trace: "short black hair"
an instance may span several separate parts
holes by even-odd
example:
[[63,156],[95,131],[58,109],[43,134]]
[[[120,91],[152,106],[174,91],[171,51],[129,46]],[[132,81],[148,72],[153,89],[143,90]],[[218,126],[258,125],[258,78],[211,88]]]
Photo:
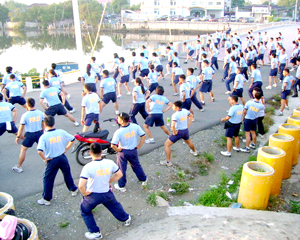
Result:
[[188,70],[192,75],[194,73],[194,69],[192,68],[188,68]]
[[6,71],[7,73],[11,73],[13,68],[11,66],[7,66],[9,67],[6,67]]
[[206,64],[209,64],[209,61],[207,60],[202,61]]
[[164,93],[164,90],[163,86],[160,86],[160,85],[156,87],[156,94],[161,95],[165,94]]
[[124,63],[125,60],[124,57],[121,57],[118,59]]
[[129,116],[127,113],[123,112],[119,114],[119,116],[123,121],[128,122],[129,122],[130,117]]
[[35,105],[35,100],[32,98],[28,98],[27,101],[26,101],[29,106],[30,107],[34,107]]
[[178,63],[177,62],[173,62],[173,65],[176,67],[178,67]]
[[230,97],[236,102],[238,102],[238,96],[236,95],[231,95]]
[[136,56],[136,52],[132,52],[132,56]]
[[183,74],[182,74],[178,77],[181,79],[186,80],[186,76]]
[[11,74],[9,78],[11,79],[15,79],[16,78],[15,74]]
[[53,116],[49,115],[47,115],[46,117],[45,115],[44,121],[45,125],[49,127],[53,127],[55,123],[55,118]]
[[173,104],[177,107],[182,108],[182,102],[180,101],[175,101]]
[[58,66],[54,63],[52,63],[51,66],[52,69],[56,69],[56,66]]
[[254,95],[255,98],[259,100],[261,99],[262,95],[262,93],[260,92],[256,92]]
[[108,77],[109,75],[109,71],[107,70],[105,70],[101,73],[104,75]]
[[255,67],[253,68],[256,69],[257,69],[257,64],[256,63],[252,63],[251,66]]
[[48,80],[45,80],[42,82],[44,86],[49,86],[50,85]]
[[90,92],[92,91],[92,85],[89,83],[87,83],[84,85],[87,91]]
[[290,70],[288,68],[284,68],[286,69],[282,70],[288,73],[290,73]]
[[140,53],[140,56],[143,57],[144,57],[144,53]]
[[90,151],[94,154],[101,154],[102,150],[102,147],[100,143],[95,142],[91,144],[90,147]]
[[90,58],[94,61],[96,61],[96,57],[92,57]]

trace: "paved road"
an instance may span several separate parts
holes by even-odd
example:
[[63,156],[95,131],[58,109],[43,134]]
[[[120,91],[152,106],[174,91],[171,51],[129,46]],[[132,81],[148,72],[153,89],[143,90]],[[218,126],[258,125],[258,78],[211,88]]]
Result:
[[[14,140],[14,135],[6,133],[0,137],[0,162],[1,166],[0,171],[0,191],[6,192],[12,195],[16,200],[42,191],[42,180],[44,169],[44,164],[36,152],[36,145],[28,151],[26,160],[23,166],[24,172],[21,174],[14,173],[11,169],[17,162],[20,146],[15,145]],[[194,133],[220,123],[220,119],[226,115],[226,111],[229,107],[227,100],[228,95],[224,95],[225,87],[224,83],[220,81],[222,77],[223,71],[217,71],[214,82],[213,91],[215,95],[216,102],[209,102],[209,94],[205,95],[206,101],[205,111],[201,112],[194,107],[196,120],[191,127],[191,132]],[[66,87],[67,91],[72,95],[70,102],[77,111],[73,114],[78,121],[80,119],[81,85],[79,82]],[[296,34],[297,24],[289,27],[285,27],[275,28],[268,30],[270,36],[277,36],[278,32],[281,31],[285,38],[284,43],[287,47],[288,53],[291,53],[290,44],[291,40],[296,38]],[[152,133],[157,143],[150,145],[145,144],[140,150],[140,154],[146,153],[162,145],[167,138],[159,128],[152,128]],[[56,128],[62,128],[73,134],[81,131],[81,127],[77,128],[64,117],[56,117]],[[74,178],[78,178],[82,167],[75,162],[75,154],[67,153]],[[172,102],[178,100],[178,97],[172,97],[173,90],[169,85],[171,79],[167,77],[166,80],[161,80],[160,84],[164,86],[165,90],[165,94]],[[119,103],[120,111],[128,112],[132,104],[131,97],[124,95],[124,97]],[[113,106],[109,104],[100,116],[101,120],[115,116]],[[269,71],[269,65],[261,68],[264,84],[264,88],[267,84]],[[117,127],[110,123],[102,123],[102,129],[108,129],[111,137]],[[273,95],[279,92],[279,88],[265,91],[265,95],[268,99]],[[26,97],[34,97],[37,101],[39,98],[39,92],[28,93]],[[56,184],[64,183],[60,172],[56,180]],[[20,117],[24,112],[23,108],[17,106],[19,114],[18,121],[19,122]],[[191,64],[183,65],[184,71],[189,67],[193,67],[195,63]],[[173,112],[171,110],[165,114],[165,118],[170,117]],[[197,150],[201,151],[201,143],[196,143]],[[143,122],[140,116],[137,119],[141,125]],[[130,88],[133,89],[133,84],[130,82]],[[246,101],[249,98],[245,92]],[[115,159],[115,156],[111,156],[110,159]],[[38,103],[37,109],[41,109]],[[163,62],[164,66],[167,63]]]

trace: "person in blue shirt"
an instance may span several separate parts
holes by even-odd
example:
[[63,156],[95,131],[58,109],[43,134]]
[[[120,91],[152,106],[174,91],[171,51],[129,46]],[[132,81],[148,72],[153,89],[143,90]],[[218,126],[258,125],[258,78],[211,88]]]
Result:
[[119,67],[120,63],[118,54],[116,53],[113,54],[114,58],[114,64],[111,71],[112,72],[114,71],[113,77],[116,81],[119,74]]
[[172,115],[171,122],[171,127],[172,133],[169,137],[164,144],[165,150],[166,160],[160,162],[161,165],[170,167],[174,164],[171,163],[171,146],[179,140],[182,139],[186,142],[185,143],[191,148],[190,153],[197,157],[198,153],[195,149],[195,147],[189,136],[189,132],[188,128],[189,128],[192,122],[193,117],[191,113],[187,110],[182,108],[182,103],[181,101],[177,101],[173,103],[173,110],[176,112]]
[[242,74],[245,78],[248,83],[248,66],[244,57],[244,53],[242,52],[240,52],[239,55],[239,68],[240,66],[242,70],[241,74],[242,72]]
[[261,61],[262,62],[262,66],[264,66],[264,56],[266,49],[266,48],[263,42],[261,40],[259,43],[258,56],[257,61]]
[[[11,81],[10,76],[14,73],[12,72],[13,68],[11,66],[7,66],[9,67],[6,67],[6,70],[7,74],[3,77],[2,84],[1,82],[2,86],[1,91],[4,89],[7,84]],[[17,79],[15,80],[20,82],[21,80],[18,76],[14,74],[16,78]]]
[[100,83],[100,98],[102,98],[101,107],[102,110],[111,100],[113,102],[115,110],[115,112],[118,116],[119,113],[117,100],[116,89],[117,83],[115,79],[110,77],[109,78],[109,74],[108,70],[105,70],[101,73],[103,74],[103,78]]
[[[196,92],[198,88],[199,89],[201,85],[199,78],[194,75],[193,76],[194,70],[193,68],[188,68],[187,71],[187,75],[186,82],[188,82],[194,90],[195,92],[191,98],[192,103],[194,103],[198,109],[202,112],[204,111],[203,107],[199,100],[198,101]],[[193,113],[192,109],[191,112]],[[195,117],[194,118],[195,120]]]
[[173,63],[176,62],[178,66],[179,68],[180,66],[180,61],[178,56],[178,52],[174,51],[173,54]]
[[253,63],[250,68],[251,68],[252,72],[251,77],[251,84],[249,86],[248,93],[250,98],[253,99],[254,99],[253,93],[253,89],[255,88],[259,88],[263,96],[262,84],[263,85],[261,73],[259,69],[257,69],[257,65]]
[[283,81],[281,95],[281,105],[279,115],[281,116],[283,115],[283,111],[285,108],[289,110],[288,101],[288,99],[287,98],[290,93],[292,88],[295,81],[294,82],[294,77],[290,75],[290,70],[287,68],[286,67],[283,71],[284,80]]
[[209,64],[208,60],[204,60],[203,63],[203,70],[201,75],[200,78],[202,82],[201,86],[199,90],[200,98],[202,105],[205,105],[204,97],[204,93],[208,93],[207,92],[210,94],[211,100],[213,103],[215,100],[214,95],[212,91],[212,85],[213,85],[212,81],[214,77],[215,73],[215,72],[209,65]]
[[161,74],[159,75],[162,77],[164,77],[163,71],[163,67],[159,58],[156,52],[154,52],[152,53],[153,59],[153,64],[155,68],[155,71]]
[[281,48],[280,53],[278,59],[279,63],[279,67],[280,77],[279,76],[280,81],[282,81],[284,76],[283,75],[283,71],[288,65],[288,57],[284,48]]
[[141,57],[139,64],[138,69],[140,72],[140,77],[145,78],[148,76],[149,72],[149,61],[146,57],[145,59],[144,53],[140,53],[140,57]]
[[176,86],[179,82],[179,76],[185,73],[183,71],[178,65],[178,63],[174,62],[173,61],[173,66],[172,73],[171,77],[172,85],[174,92],[173,96],[178,96],[179,94],[177,88],[177,86]]
[[211,66],[214,70],[214,66],[213,68],[214,65],[216,69],[219,70],[218,61],[217,56],[218,58],[219,50],[214,46],[211,52]]
[[90,63],[92,67],[92,69],[96,75],[99,81],[101,80],[100,72],[103,70],[102,66],[100,64],[96,63],[96,57],[91,57],[91,63]]
[[191,62],[193,62],[193,59],[194,49],[191,45],[186,43],[185,41],[183,44],[186,48],[187,52],[187,57],[185,62],[183,63],[187,64],[189,59],[190,59]]
[[[138,179],[138,180],[142,182],[142,186],[147,186],[147,178],[141,165],[139,161],[137,149],[140,149],[144,143],[146,137],[144,132],[139,125],[129,122],[130,118],[128,114],[123,112],[118,116],[117,120],[121,127],[115,132],[111,141],[111,146],[117,153],[117,166],[121,169],[123,176],[119,180],[114,186],[118,191],[125,192],[126,190],[125,186],[127,182],[126,174],[127,166],[128,161],[132,168]],[[141,137],[139,143],[138,142],[137,137]]]
[[116,199],[110,187],[110,183],[116,182],[122,177],[122,173],[119,167],[111,160],[102,158],[101,154],[102,152],[101,144],[95,142],[90,145],[90,152],[92,159],[92,161],[83,167],[80,176],[78,187],[83,196],[83,200],[81,201],[80,206],[81,215],[89,231],[85,233],[85,237],[89,239],[101,239],[102,235],[100,229],[97,225],[93,215],[93,210],[97,205],[102,204],[113,214],[116,219],[124,223],[125,226],[129,226],[131,223],[131,216],[125,212],[122,206]]
[[300,58],[298,57],[296,61],[297,67],[298,65],[297,70],[295,76],[296,80],[295,78],[295,82],[293,86],[294,95],[292,95],[293,98],[298,97],[298,88],[300,91],[300,66],[299,68],[300,62]]
[[[239,66],[236,70],[236,74],[233,87],[233,92],[232,90],[231,96],[235,95],[236,96],[241,99],[242,104],[245,105],[245,101],[243,97],[243,86],[245,85],[246,81],[245,77],[241,74],[242,70]],[[232,99],[229,99],[229,103],[231,100]]]
[[202,45],[201,44],[201,40],[197,40],[197,44],[195,48],[196,52],[195,67],[194,69],[197,70],[199,65],[201,54],[201,49]]
[[166,66],[167,74],[166,72],[165,76],[170,74],[170,68],[172,68],[173,60],[174,57],[173,54],[174,51],[170,49],[172,48],[169,46],[167,46],[166,49],[167,56],[168,58],[168,62]]
[[149,96],[150,92],[144,86],[141,79],[138,77],[137,79],[136,77],[134,84],[136,85],[135,86],[132,92],[133,100],[133,104],[129,113],[130,118],[133,123],[137,124],[137,122],[135,116],[139,113],[140,113],[144,120],[145,119],[148,117],[148,114],[145,109],[145,99]]
[[16,135],[18,130],[15,125],[15,123],[17,116],[17,109],[12,104],[7,102],[3,102],[3,96],[0,92],[0,136],[2,135],[7,131],[8,133],[12,133]]
[[125,62],[125,60],[122,56],[121,58],[120,56],[119,61],[120,59],[119,72],[121,76],[121,80],[118,83],[118,94],[117,98],[122,98],[122,92],[121,87],[123,83],[127,91],[127,95],[131,95],[130,88],[129,90],[128,84],[130,76],[129,75],[129,64],[128,66]]
[[[227,116],[221,119],[221,123],[226,121],[224,129],[225,128],[226,130],[225,135],[227,142],[227,151],[220,151],[223,156],[231,157],[231,151],[232,149],[238,152],[240,151],[239,144],[240,143],[239,136],[240,127],[242,122],[243,110],[243,105],[239,104],[238,103],[238,96],[234,95],[233,94],[230,98],[230,100],[231,108],[230,108]],[[232,147],[232,140],[233,136],[235,140],[235,145],[236,146]]]
[[150,72],[148,76],[147,81],[149,89],[150,94],[157,88],[158,84],[158,80],[160,79],[161,75],[162,74],[156,71],[158,70],[155,70],[155,66],[154,65],[150,65]]
[[146,46],[143,45],[142,48],[142,53],[144,53],[144,56],[147,60],[149,57],[149,52],[146,47]]
[[[96,84],[98,82],[98,78],[96,74],[95,74],[93,70],[92,72],[92,68],[91,64],[88,64],[86,69],[86,73],[81,77],[81,83],[83,88],[86,83],[90,83],[92,87],[92,91],[96,93],[97,93],[97,89]],[[85,93],[84,92],[83,90],[83,97]]]
[[[262,94],[261,92],[256,91],[254,95],[254,100],[250,100],[246,103],[244,107],[243,116],[242,120],[244,121],[244,129],[246,137],[246,146],[247,147],[239,149],[243,152],[249,153],[251,148],[255,149],[256,147],[256,135],[257,121],[258,115],[260,111],[265,109],[265,107],[260,101]],[[251,143],[250,135],[251,133],[253,143]]]
[[186,82],[186,77],[183,73],[182,75],[180,75],[179,79],[180,91],[179,89],[180,95],[180,99],[182,102],[182,108],[185,109],[189,110],[192,114],[193,113],[191,110],[191,98],[195,93],[195,91],[191,84]]
[[53,116],[46,116],[44,120],[45,126],[45,133],[40,137],[37,148],[38,153],[46,165],[45,173],[43,179],[43,191],[42,198],[37,201],[38,204],[43,205],[49,206],[51,203],[55,178],[59,169],[62,171],[67,188],[72,192],[72,196],[76,196],[78,191],[77,187],[74,183],[71,173],[70,164],[69,166],[68,160],[65,154],[71,147],[75,141],[75,137],[63,130],[54,128],[55,120]]
[[235,80],[237,66],[236,59],[234,56],[231,56],[230,59],[229,69],[228,73],[228,77],[225,82],[226,87],[227,91],[226,90],[225,94],[230,94],[231,92],[230,83],[234,82],[234,78]]
[[[50,84],[48,80],[44,80],[43,82],[44,88],[40,95],[40,103],[42,107],[45,111],[45,115],[49,115],[53,116],[58,115],[63,115],[69,119],[78,128],[79,124],[75,119],[73,116],[68,113],[67,112],[63,105],[64,105],[65,98],[64,94],[54,87],[50,87]],[[47,107],[44,103],[44,99],[46,99],[48,105]],[[59,95],[60,95],[62,99],[62,103],[60,100],[58,96]]]
[[43,133],[44,127],[43,120],[44,122],[44,114],[40,111],[35,109],[35,100],[32,98],[28,98],[26,102],[26,104],[28,111],[22,115],[20,122],[20,124],[16,138],[15,143],[18,144],[20,139],[23,134],[24,129],[24,127],[26,132],[25,134],[25,138],[22,143],[18,161],[18,164],[13,167],[12,166],[12,170],[18,173],[19,173],[23,172],[22,165],[25,160],[27,150],[32,147],[35,142],[38,143],[39,139]]
[[[17,103],[26,109],[26,103],[25,96],[27,88],[26,87],[22,82],[16,81],[16,78],[14,74],[11,74],[10,77],[11,82],[8,83],[5,87],[3,92],[5,97],[7,101],[14,105],[15,104]],[[23,93],[20,91],[23,90]],[[9,95],[8,97],[8,93],[9,91]]]
[[226,49],[226,54],[224,58],[224,62],[223,67],[224,70],[223,77],[222,81],[225,81],[228,76],[228,73],[230,61],[231,53],[231,49]]
[[136,52],[132,52],[132,58],[133,56],[131,69],[132,73],[132,78],[135,79],[136,77],[136,73],[138,69],[139,61],[139,60],[136,55]]
[[268,89],[272,89],[272,80],[274,80],[274,82],[273,87],[277,87],[277,82],[278,66],[278,60],[275,53],[272,53],[270,57],[271,57],[271,62],[270,60],[271,66],[271,67],[269,75],[269,85],[265,88]]
[[92,92],[92,86],[89,84],[85,84],[84,88],[85,94],[85,95],[82,100],[81,107],[82,105],[81,116],[81,123],[83,127],[83,128],[82,132],[86,132],[92,124],[94,121],[95,125],[94,132],[97,132],[101,130],[99,122],[99,115],[101,111],[101,106],[100,99],[98,95],[98,94]]
[[[167,112],[172,106],[172,105],[168,99],[164,96],[163,97],[164,92],[164,88],[162,86],[158,86],[156,89],[156,94],[147,99],[146,104],[146,110],[147,110],[149,114],[145,121],[144,128],[145,131],[148,138],[145,142],[146,143],[154,144],[156,142],[155,141],[149,128],[149,127],[153,127],[154,123],[156,127],[160,127],[167,135],[169,135],[169,131],[165,126],[163,117],[163,113]],[[163,109],[166,104],[167,108]]]

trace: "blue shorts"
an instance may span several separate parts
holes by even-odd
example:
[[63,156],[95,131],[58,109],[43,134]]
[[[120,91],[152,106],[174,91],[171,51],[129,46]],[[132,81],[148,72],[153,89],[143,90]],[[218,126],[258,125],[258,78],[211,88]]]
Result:
[[62,104],[58,104],[56,105],[51,106],[45,111],[45,115],[50,115],[54,117],[56,114],[59,115],[66,115],[67,113],[66,109],[65,108]]
[[160,85],[157,83],[151,83],[149,87],[149,90],[151,94],[157,87],[158,86]]
[[85,120],[85,121],[84,125],[87,126],[91,126],[91,125],[93,121],[97,121],[98,123],[99,119],[99,114],[91,113],[90,113],[86,115]]
[[12,104],[16,104],[17,103],[23,106],[25,103],[26,105],[26,101],[23,97],[19,96],[15,96],[17,97],[10,97],[12,98],[8,101]]
[[17,133],[18,131],[18,129],[16,127],[14,122],[11,122],[11,129],[9,132],[6,128],[6,123],[0,123],[0,136],[4,134],[2,133],[5,133],[6,130],[8,133]]
[[291,91],[289,90],[284,90],[286,91],[282,91],[281,94],[281,99],[286,100]]
[[232,92],[230,96],[236,96],[242,98],[243,96],[243,88],[239,88],[241,89],[236,89],[236,90]]
[[156,71],[159,72],[163,72],[163,66],[162,65],[158,65],[156,68]]
[[257,119],[252,120],[250,119],[245,119],[244,122],[244,131],[247,132],[252,131],[256,131],[257,121]]
[[191,102],[192,103],[190,98],[189,98],[185,99],[185,100],[182,104],[182,108],[189,110],[190,110],[191,106]]
[[263,60],[264,58],[264,54],[259,54],[257,60]]
[[271,69],[270,72],[269,76],[277,76],[278,72],[278,68],[274,68],[276,69]]
[[188,55],[191,56],[194,54],[194,50],[190,50],[192,51],[189,51]]
[[140,72],[140,76],[143,77],[148,76],[149,73],[149,69],[144,69]]
[[187,129],[183,129],[185,130],[178,130],[178,131],[177,135],[173,135],[173,134],[169,136],[169,140],[174,143],[175,143],[179,140],[181,139],[185,140],[189,140],[189,130]]
[[129,75],[125,75],[121,77],[120,83],[130,82],[129,81]]
[[181,75],[175,75],[175,77],[173,81],[173,82],[176,86],[177,83],[179,83],[179,76]]
[[271,56],[274,52],[276,55],[276,50],[271,50],[270,53]]
[[145,124],[153,128],[154,122],[156,127],[164,126],[163,114],[157,113],[153,113],[155,114],[149,114],[145,121]]
[[173,60],[169,62],[168,63],[171,68],[172,67],[173,61]]
[[22,143],[22,146],[29,148],[32,147],[35,142],[38,143],[39,139],[43,133],[43,131],[38,131],[36,132],[26,132],[25,134],[25,138]]
[[251,64],[252,66],[253,60],[247,60],[247,64],[250,68]]
[[228,127],[226,130],[225,135],[225,137],[233,138],[231,137],[237,137],[239,134],[241,124],[232,124],[232,127]]
[[106,104],[108,104],[111,100],[114,104],[117,100],[116,93],[114,92],[111,92],[104,94],[102,101]]
[[204,80],[204,81],[201,86],[199,91],[204,93],[209,92],[211,92],[212,88],[212,81],[210,80]]

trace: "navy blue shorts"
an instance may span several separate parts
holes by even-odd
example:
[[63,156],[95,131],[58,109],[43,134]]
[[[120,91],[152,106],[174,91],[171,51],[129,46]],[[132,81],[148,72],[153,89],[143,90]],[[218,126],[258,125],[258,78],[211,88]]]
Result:
[[239,88],[241,89],[236,89],[236,90],[232,92],[231,96],[236,96],[242,98],[243,96],[243,88]]
[[32,147],[35,142],[38,143],[39,139],[43,133],[43,131],[36,131],[38,132],[29,133],[31,132],[26,132],[25,134],[25,138],[22,143],[22,146],[29,148]]
[[163,114],[162,114],[156,113],[158,114],[149,114],[145,121],[145,124],[153,128],[154,122],[156,127],[164,126]]
[[99,119],[99,114],[91,113],[90,113],[86,115],[85,120],[85,121],[84,125],[87,126],[91,126],[91,125],[93,121],[97,121],[98,123]]
[[257,119],[252,120],[250,119],[245,119],[244,122],[244,131],[247,132],[252,131],[256,131],[257,121]]
[[140,72],[140,76],[143,77],[148,76],[149,73],[149,69],[144,69]]
[[129,81],[129,75],[125,75],[121,77],[120,83],[130,82]]
[[264,54],[259,54],[257,60],[263,60],[264,58]]
[[25,103],[26,105],[26,101],[23,97],[19,96],[15,96],[17,97],[10,97],[12,98],[8,101],[12,104],[16,104],[17,103],[23,106]]
[[290,90],[284,90],[286,91],[282,91],[281,94],[281,99],[286,100],[289,94],[290,94]]
[[199,55],[196,56],[196,61],[200,60],[199,59]]
[[192,103],[190,98],[189,98],[185,99],[185,100],[182,104],[182,108],[189,110],[190,110],[191,106],[191,102]]
[[225,137],[233,138],[231,137],[237,137],[239,134],[241,124],[231,124],[234,126],[230,127],[229,126],[226,130],[225,135]]
[[212,81],[210,80],[205,80],[202,84],[199,91],[204,93],[211,92],[212,88]]
[[16,127],[14,122],[11,122],[11,129],[9,132],[6,128],[6,123],[0,123],[0,136],[4,134],[2,133],[5,133],[6,130],[8,133],[17,133],[18,131],[18,129]]
[[187,129],[183,129],[185,130],[178,130],[178,131],[177,135],[173,135],[173,134],[169,136],[169,140],[174,143],[175,143],[179,140],[181,139],[185,140],[189,140],[189,130]]
[[163,72],[163,66],[162,65],[158,65],[156,68],[156,71],[159,72]]
[[278,72],[278,68],[274,68],[276,69],[271,69],[270,72],[269,76],[277,76]]
[[108,104],[111,100],[114,104],[117,100],[116,93],[114,92],[111,92],[104,94],[102,101],[106,104]]
[[168,63],[171,68],[172,67],[173,61],[173,60],[169,62]]
[[151,83],[149,87],[149,90],[151,94],[157,87],[158,86],[160,85],[157,83]]
[[173,81],[174,84],[176,85],[179,81],[179,76],[181,75],[175,75],[175,77]]
[[253,60],[247,60],[247,64],[250,68],[251,64],[252,66]]
[[271,56],[274,52],[276,55],[276,50],[271,50],[270,53]]
[[191,56],[194,54],[194,50],[190,50],[192,51],[189,51],[188,55]]
[[45,112],[46,115],[50,115],[54,117],[56,114],[59,115],[66,115],[67,113],[67,112],[63,105],[62,104],[58,104],[56,105],[50,106]]

